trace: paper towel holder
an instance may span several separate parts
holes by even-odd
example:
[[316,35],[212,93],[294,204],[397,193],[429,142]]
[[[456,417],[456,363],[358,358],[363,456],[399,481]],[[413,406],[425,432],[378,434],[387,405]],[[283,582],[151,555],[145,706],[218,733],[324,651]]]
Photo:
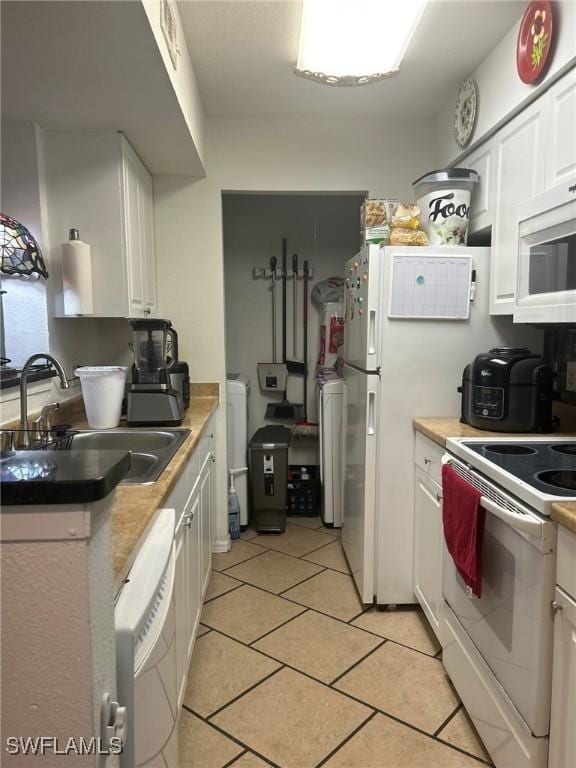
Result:
[[90,246],[81,240],[78,228],[69,228],[69,240],[62,245],[62,274],[64,311],[65,315],[74,316],[93,315],[94,311],[93,292],[92,263]]

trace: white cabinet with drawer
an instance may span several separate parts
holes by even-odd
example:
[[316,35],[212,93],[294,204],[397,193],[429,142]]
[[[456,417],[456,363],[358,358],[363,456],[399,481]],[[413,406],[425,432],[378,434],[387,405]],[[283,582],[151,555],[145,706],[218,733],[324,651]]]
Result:
[[193,454],[181,474],[165,504],[177,510],[177,520],[175,538],[176,565],[175,570],[176,636],[178,701],[181,706],[186,687],[187,675],[201,614],[202,605],[210,577],[212,543],[211,526],[214,499],[213,486],[214,437],[211,432],[212,422],[208,423]]
[[415,595],[436,635],[440,637],[441,612],[442,608],[442,568],[443,546],[441,469],[441,459],[444,452],[440,446],[416,432],[415,439],[415,478],[414,501],[414,562],[413,585]]
[[553,606],[554,614],[554,647],[549,755],[548,768],[566,768],[576,765],[576,581],[576,535],[559,525],[557,587]]

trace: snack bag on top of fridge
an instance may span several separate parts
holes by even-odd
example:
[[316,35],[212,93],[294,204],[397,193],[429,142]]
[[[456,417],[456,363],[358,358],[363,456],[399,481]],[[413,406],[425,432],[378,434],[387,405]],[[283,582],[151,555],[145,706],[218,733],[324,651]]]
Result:
[[426,232],[420,229],[415,230],[411,229],[405,229],[397,228],[391,230],[390,239],[390,245],[401,246],[429,246],[429,241]]
[[361,236],[361,247],[367,244],[376,244],[387,243],[389,236],[389,228],[387,206],[387,201],[383,199],[366,199],[362,205],[360,214]]
[[391,229],[401,229],[416,230],[420,229],[421,223],[421,211],[417,204],[402,202],[398,202],[393,208],[390,219],[390,225]]

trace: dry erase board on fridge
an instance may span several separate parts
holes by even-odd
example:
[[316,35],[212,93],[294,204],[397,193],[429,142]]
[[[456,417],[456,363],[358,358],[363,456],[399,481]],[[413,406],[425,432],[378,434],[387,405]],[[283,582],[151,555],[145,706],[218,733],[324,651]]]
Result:
[[441,256],[431,256],[403,254],[394,254],[392,268],[388,314],[390,318],[462,320],[468,319],[470,310],[470,293],[472,270],[472,257],[467,255]]

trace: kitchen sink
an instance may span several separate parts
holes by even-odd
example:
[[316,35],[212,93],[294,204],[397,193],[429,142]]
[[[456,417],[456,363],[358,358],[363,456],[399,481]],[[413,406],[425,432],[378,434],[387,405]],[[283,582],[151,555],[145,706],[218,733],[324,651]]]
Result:
[[190,433],[188,429],[174,429],[150,430],[138,428],[131,429],[93,430],[70,431],[60,443],[59,448],[66,450],[112,450],[127,451],[131,453],[131,462],[130,471],[121,483],[139,484],[155,482]]

